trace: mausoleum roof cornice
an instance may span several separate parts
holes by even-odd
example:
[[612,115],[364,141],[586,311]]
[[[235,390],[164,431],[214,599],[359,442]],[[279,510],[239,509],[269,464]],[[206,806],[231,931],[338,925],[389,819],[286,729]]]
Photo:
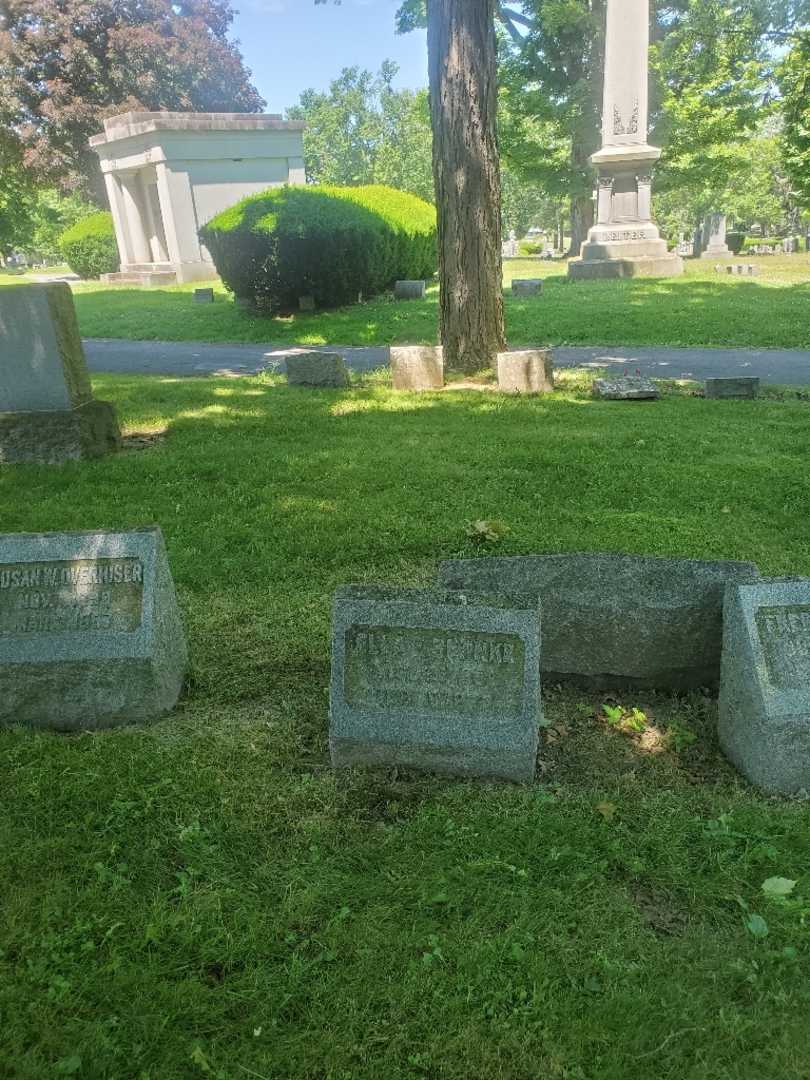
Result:
[[301,131],[305,126],[304,121],[285,121],[280,114],[218,113],[129,112],[104,119],[104,132],[92,137],[88,142],[92,148],[139,135],[164,131],[200,132]]

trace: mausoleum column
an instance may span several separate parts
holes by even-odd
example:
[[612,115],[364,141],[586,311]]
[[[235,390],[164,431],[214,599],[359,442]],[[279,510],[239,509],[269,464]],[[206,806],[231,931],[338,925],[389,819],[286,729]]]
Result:
[[120,177],[124,208],[134,263],[150,264],[153,260],[150,246],[143,219],[142,197],[140,192],[137,174],[127,174]]
[[123,202],[122,190],[119,178],[114,173],[104,173],[104,179],[110,207],[113,218],[115,233],[119,249],[120,260],[122,264],[136,262],[132,251]]

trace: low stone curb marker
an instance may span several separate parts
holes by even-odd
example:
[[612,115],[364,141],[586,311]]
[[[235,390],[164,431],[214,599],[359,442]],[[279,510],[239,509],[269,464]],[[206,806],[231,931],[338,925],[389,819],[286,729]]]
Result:
[[439,346],[398,346],[390,348],[390,367],[392,375],[393,389],[398,390],[421,391],[443,389],[444,383],[443,347]]
[[499,353],[497,359],[498,388],[503,392],[531,394],[552,392],[554,388],[552,355],[550,349],[535,349]]

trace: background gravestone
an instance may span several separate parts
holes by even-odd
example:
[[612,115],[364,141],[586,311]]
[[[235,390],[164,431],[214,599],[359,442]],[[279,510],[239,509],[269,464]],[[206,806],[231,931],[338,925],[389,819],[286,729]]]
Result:
[[552,355],[550,349],[538,349],[498,353],[497,361],[498,389],[503,392],[530,394],[552,392],[554,388]]
[[561,554],[452,560],[440,563],[439,578],[440,587],[478,592],[501,592],[538,597],[543,610],[543,678],[571,680],[590,687],[638,686],[681,689],[719,684],[723,601],[726,583],[757,580],[758,570],[752,563],[656,558],[631,555],[595,554]]
[[425,299],[427,283],[423,280],[402,280],[395,282],[394,295],[396,300],[420,300]]
[[526,297],[537,296],[542,293],[543,283],[542,279],[516,279],[512,281],[511,287],[512,295],[518,297]]
[[394,389],[419,391],[437,389],[443,389],[444,383],[443,348],[439,346],[404,346],[390,348],[390,364]]
[[810,580],[768,580],[754,584],[729,586],[725,607],[722,670],[717,734],[724,753],[749,780],[766,790],[788,794],[810,791]]
[[542,717],[539,670],[540,614],[534,602],[417,590],[346,586],[336,592],[333,614],[330,744],[333,766],[400,765],[459,775],[487,776],[528,782],[534,777],[538,732]]
[[100,456],[117,448],[120,443],[120,431],[114,408],[111,403],[94,400],[69,285],[60,283],[23,285],[0,289],[0,463],[36,463],[49,464]]
[[103,532],[0,535],[0,723],[69,730],[97,729],[153,719],[174,708],[182,687],[187,661],[187,651],[162,534],[158,527],[126,532]]
[[704,392],[707,399],[754,399],[758,396],[761,380],[757,377],[716,377],[706,379]]
[[288,384],[312,387],[345,388],[349,386],[350,378],[342,354],[312,351],[286,357],[286,368]]
[[605,400],[655,400],[659,398],[659,392],[652,380],[643,376],[622,376],[605,379],[594,379],[593,384],[593,392],[596,397]]

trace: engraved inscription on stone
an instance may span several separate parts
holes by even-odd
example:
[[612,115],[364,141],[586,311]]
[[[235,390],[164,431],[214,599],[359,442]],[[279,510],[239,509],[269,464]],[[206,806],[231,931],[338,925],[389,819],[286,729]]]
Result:
[[143,564],[139,558],[57,561],[0,565],[0,635],[12,635],[84,632],[134,632],[141,626],[143,598]]
[[361,709],[391,709],[467,717],[520,718],[524,708],[524,642],[514,634],[494,634],[471,631],[435,630],[401,627],[353,626],[346,633],[345,648],[344,693],[348,706]]
[[769,680],[776,689],[810,689],[810,605],[761,607],[756,614],[756,624],[766,663]]

